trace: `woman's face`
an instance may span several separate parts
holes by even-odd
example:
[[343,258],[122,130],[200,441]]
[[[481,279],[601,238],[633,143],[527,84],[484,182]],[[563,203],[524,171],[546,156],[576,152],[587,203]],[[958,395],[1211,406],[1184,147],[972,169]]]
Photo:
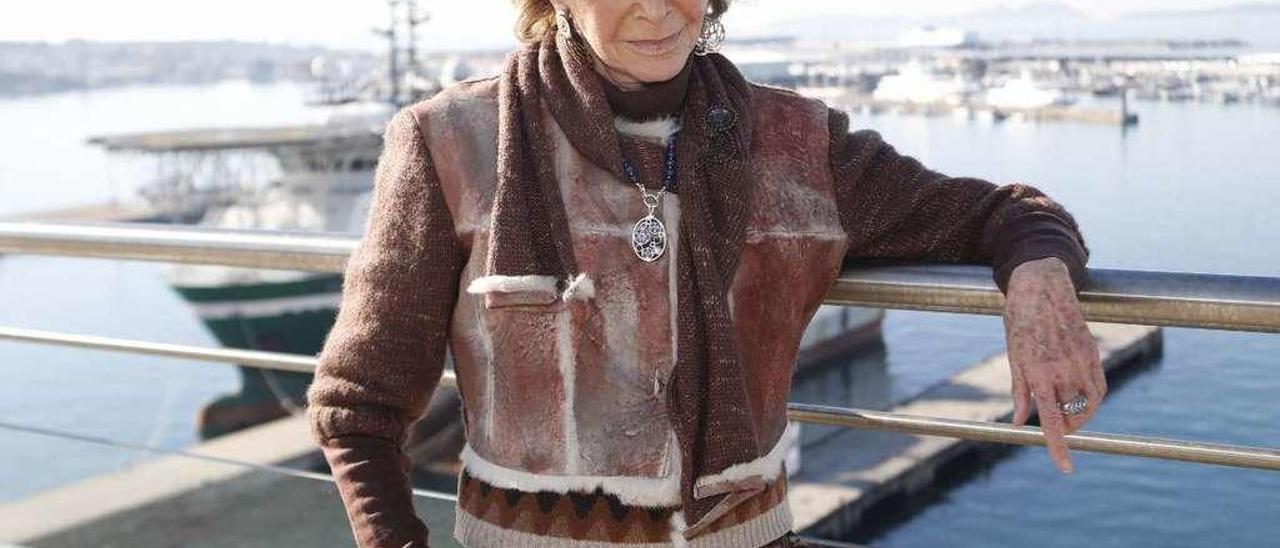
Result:
[[552,0],[557,10],[568,10],[576,31],[581,33],[597,56],[597,68],[616,84],[625,89],[635,89],[643,83],[664,81],[676,76],[684,66],[700,35],[703,18],[710,0]]

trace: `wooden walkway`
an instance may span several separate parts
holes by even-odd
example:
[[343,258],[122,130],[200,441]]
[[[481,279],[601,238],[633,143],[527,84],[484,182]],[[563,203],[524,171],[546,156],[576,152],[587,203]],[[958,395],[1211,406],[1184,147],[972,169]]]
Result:
[[[792,478],[789,493],[797,532],[821,538],[842,538],[858,526],[863,515],[880,504],[904,499],[932,487],[941,467],[973,449],[1007,445],[936,436],[926,436],[874,430],[850,429],[823,441],[817,447],[807,446],[801,451],[801,467]],[[1013,414],[1010,368],[1006,353],[1002,353],[983,360],[934,385],[917,396],[887,410],[896,413],[970,420],[1009,423]],[[1095,322],[1088,323],[1098,345],[1105,370],[1110,371],[1160,353],[1162,344],[1162,330],[1157,327]],[[1029,446],[1036,450],[1047,451],[1044,446]]]

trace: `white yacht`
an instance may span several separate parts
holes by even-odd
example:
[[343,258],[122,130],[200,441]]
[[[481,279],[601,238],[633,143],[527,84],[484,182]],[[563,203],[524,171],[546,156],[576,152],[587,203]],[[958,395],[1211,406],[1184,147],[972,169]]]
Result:
[[1010,80],[1000,85],[988,89],[985,94],[985,102],[990,106],[998,108],[1015,109],[1030,109],[1054,106],[1066,106],[1074,103],[1075,99],[1064,91],[1054,85],[1036,80],[1029,72],[1024,71],[1018,78]]
[[873,98],[879,101],[920,104],[948,104],[955,105],[967,103],[979,90],[976,84],[966,80],[959,74],[951,75],[928,69],[918,61],[912,61],[900,67],[898,73],[882,77],[873,94]]

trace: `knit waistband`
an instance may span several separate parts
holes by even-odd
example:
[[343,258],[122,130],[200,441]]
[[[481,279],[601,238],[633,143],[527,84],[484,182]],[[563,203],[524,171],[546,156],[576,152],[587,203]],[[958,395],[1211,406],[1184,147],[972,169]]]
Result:
[[[570,491],[566,493],[547,491],[531,492],[495,486],[471,475],[464,468],[459,475],[457,518],[454,535],[470,548],[503,547],[568,546],[584,548],[655,548],[685,545],[682,538],[673,539],[672,518],[680,509],[679,505],[650,507],[624,504],[616,496],[597,489],[592,492]],[[689,542],[688,546],[710,547],[715,546],[736,547],[763,546],[787,533],[792,528],[792,518],[786,498],[786,474],[767,485],[766,489],[713,522],[705,532]]]

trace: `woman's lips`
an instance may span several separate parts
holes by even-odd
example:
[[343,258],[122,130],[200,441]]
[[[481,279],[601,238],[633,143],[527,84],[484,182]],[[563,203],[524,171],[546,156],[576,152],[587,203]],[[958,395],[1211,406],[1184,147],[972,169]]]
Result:
[[644,54],[655,56],[659,56],[667,53],[671,50],[675,48],[678,43],[681,32],[677,31],[664,38],[656,40],[631,40],[626,42],[634,48]]

